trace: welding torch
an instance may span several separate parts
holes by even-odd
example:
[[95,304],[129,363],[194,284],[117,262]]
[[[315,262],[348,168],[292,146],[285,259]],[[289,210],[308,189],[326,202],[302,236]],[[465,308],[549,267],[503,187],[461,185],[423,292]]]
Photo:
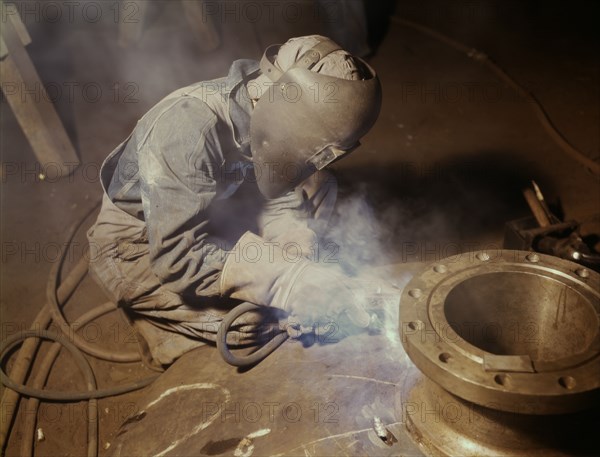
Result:
[[[232,352],[227,342],[227,336],[234,322],[245,313],[259,311],[266,308],[249,302],[244,302],[232,309],[224,318],[217,333],[216,346],[221,356],[228,364],[238,367],[247,367],[252,366],[262,361],[289,338],[299,340],[310,335],[316,336],[330,334],[330,328],[331,324],[306,326],[297,322],[293,315],[288,315],[280,319],[277,326],[272,327],[274,336],[258,349],[250,354],[246,355],[237,355]],[[370,319],[366,331],[370,334],[380,334],[383,328],[383,309],[376,295],[382,293],[380,287],[377,293],[367,301],[371,304],[367,309]]]

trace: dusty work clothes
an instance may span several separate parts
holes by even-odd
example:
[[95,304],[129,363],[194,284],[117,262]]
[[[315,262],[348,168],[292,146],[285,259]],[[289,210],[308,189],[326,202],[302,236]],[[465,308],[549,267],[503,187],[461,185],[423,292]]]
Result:
[[[172,93],[152,108],[138,123],[131,135],[108,156],[101,168],[101,181],[105,193],[101,210],[96,223],[88,232],[91,253],[90,272],[109,297],[126,311],[148,343],[153,359],[162,364],[170,363],[189,349],[214,340],[223,316],[235,303],[220,296],[219,279],[227,253],[247,229],[269,240],[285,239],[285,233],[310,234],[322,231],[331,214],[337,191],[335,179],[329,174],[313,177],[293,191],[277,199],[267,200],[259,193],[256,183],[256,170],[251,160],[249,130],[252,105],[245,83],[257,76],[258,63],[247,59],[234,62],[227,77],[192,85]],[[256,319],[249,318],[247,322],[238,324],[232,337],[240,344],[256,339],[259,330],[255,325]],[[303,255],[309,255],[310,236],[304,236]]]

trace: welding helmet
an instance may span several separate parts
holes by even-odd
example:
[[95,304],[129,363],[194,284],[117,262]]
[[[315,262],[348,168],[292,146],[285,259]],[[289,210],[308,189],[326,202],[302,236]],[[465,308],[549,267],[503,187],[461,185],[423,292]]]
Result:
[[272,45],[266,49],[260,63],[260,72],[268,78],[269,84],[258,100],[251,116],[251,149],[257,183],[260,191],[266,198],[275,198],[291,190],[315,172],[342,158],[359,146],[359,139],[368,132],[378,117],[381,105],[381,86],[375,71],[364,61],[354,56],[353,60],[361,77],[357,79],[345,79],[311,71],[321,60],[341,47],[325,37],[319,37],[319,42],[301,55],[285,72],[276,66],[276,57],[282,45]]

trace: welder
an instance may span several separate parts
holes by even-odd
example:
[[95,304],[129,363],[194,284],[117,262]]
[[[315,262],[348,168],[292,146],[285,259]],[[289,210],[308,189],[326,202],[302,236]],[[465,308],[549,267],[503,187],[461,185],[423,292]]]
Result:
[[[166,96],[139,120],[131,135],[110,154],[102,165],[100,176],[104,192],[102,208],[95,224],[89,231],[91,274],[108,296],[124,310],[137,329],[154,364],[167,365],[192,348],[213,341],[224,315],[237,303],[244,301],[285,311],[304,327],[343,316],[357,328],[367,327],[370,319],[352,288],[352,280],[336,264],[324,263],[314,253],[331,217],[337,194],[336,180],[325,167],[350,153],[374,124],[381,106],[381,86],[375,72],[363,61],[349,54],[328,38],[316,35],[290,39],[285,44],[268,47],[259,63],[250,59],[234,61],[227,77],[193,84]],[[240,344],[257,338],[259,316],[250,315],[236,323],[229,335]]]

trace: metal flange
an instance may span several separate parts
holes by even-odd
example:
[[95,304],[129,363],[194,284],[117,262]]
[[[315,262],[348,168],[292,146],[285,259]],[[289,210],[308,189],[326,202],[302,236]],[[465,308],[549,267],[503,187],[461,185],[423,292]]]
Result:
[[400,303],[400,337],[409,357],[424,374],[454,395],[482,406],[502,411],[530,414],[555,414],[579,411],[600,404],[600,275],[577,264],[551,256],[522,251],[472,251],[429,264],[406,285]]

